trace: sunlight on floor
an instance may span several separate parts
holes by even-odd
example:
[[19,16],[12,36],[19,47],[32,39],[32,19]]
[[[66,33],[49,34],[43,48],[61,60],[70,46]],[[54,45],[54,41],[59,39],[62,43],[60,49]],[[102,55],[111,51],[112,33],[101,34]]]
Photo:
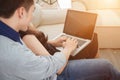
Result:
[[99,50],[100,58],[108,59],[120,72],[120,59],[119,61],[120,57],[120,49],[101,49]]

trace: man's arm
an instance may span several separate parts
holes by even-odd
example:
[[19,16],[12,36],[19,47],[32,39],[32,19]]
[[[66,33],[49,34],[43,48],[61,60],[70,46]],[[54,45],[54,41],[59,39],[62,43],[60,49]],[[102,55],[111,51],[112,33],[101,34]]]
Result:
[[[43,46],[37,38],[33,35],[25,35],[23,38],[23,40],[28,47],[29,48],[37,55],[45,55],[43,56],[51,55],[49,53]],[[70,55],[76,48],[77,44],[77,40],[75,39],[62,39],[62,41],[65,40],[66,40],[66,41],[62,43],[62,45],[64,48],[62,52],[62,55],[63,53],[66,59],[66,61],[68,61]],[[65,66],[64,64],[63,68],[62,66],[60,70],[58,70],[58,74],[60,74],[63,70]],[[67,62],[65,63],[67,64]]]

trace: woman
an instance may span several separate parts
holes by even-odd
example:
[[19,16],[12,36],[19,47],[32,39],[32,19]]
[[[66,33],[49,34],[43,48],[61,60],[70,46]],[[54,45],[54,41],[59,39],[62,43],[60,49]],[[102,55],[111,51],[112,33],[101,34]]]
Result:
[[27,35],[28,37],[28,35],[33,37],[36,38],[37,38],[35,42],[36,42],[36,45],[41,45],[40,44],[41,42],[42,46],[44,46],[48,52],[52,55],[56,52],[60,52],[61,51],[55,48],[61,46],[62,46],[62,42],[66,40],[66,39],[67,38],[63,37],[59,39],[57,39],[53,41],[48,41],[48,37],[44,35],[44,33],[35,29],[34,27],[28,27],[28,30],[24,32],[22,31],[19,32],[21,37],[29,48],[33,50],[34,53],[35,51],[36,55],[40,55],[43,53],[39,53],[38,49],[40,49],[39,46],[38,47],[38,48],[33,49],[33,48],[32,44],[29,43],[32,43],[27,40],[27,42],[25,36]]
[[[113,67],[107,60],[99,59],[86,59],[81,60],[72,60],[68,62],[65,68],[66,69],[62,68],[58,73],[58,75],[57,80],[120,80],[120,74],[117,70],[116,71]],[[56,52],[60,52],[54,47],[60,46],[64,48],[65,41],[68,39],[66,37],[62,37],[53,41],[48,41],[48,39],[42,32],[38,31],[34,28],[33,27],[29,27],[29,29],[25,32],[20,32],[22,38],[26,45],[35,53],[36,53],[37,56],[44,55],[52,55]],[[42,53],[46,53],[47,54],[42,54]]]

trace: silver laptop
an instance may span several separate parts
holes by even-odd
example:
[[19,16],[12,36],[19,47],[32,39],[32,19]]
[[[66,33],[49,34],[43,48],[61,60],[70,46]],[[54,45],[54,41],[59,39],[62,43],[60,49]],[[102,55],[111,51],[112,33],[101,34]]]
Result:
[[[88,45],[91,41],[92,40],[95,27],[96,20],[97,16],[97,15],[98,14],[85,12],[73,10],[68,10],[67,13],[65,22],[64,26],[63,33],[60,34],[55,37],[54,39],[58,38],[62,36],[73,37],[77,38],[78,42],[78,46],[76,50],[70,55],[75,56],[77,54]],[[60,48],[60,50],[64,48],[60,47],[58,47],[59,50]]]

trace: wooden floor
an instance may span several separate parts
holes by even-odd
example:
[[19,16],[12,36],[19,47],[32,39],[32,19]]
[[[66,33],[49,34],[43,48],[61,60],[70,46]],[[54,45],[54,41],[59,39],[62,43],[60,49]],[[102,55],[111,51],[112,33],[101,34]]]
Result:
[[99,53],[100,58],[104,58],[109,60],[115,67],[116,68],[120,71],[120,49],[101,49],[100,48]]

